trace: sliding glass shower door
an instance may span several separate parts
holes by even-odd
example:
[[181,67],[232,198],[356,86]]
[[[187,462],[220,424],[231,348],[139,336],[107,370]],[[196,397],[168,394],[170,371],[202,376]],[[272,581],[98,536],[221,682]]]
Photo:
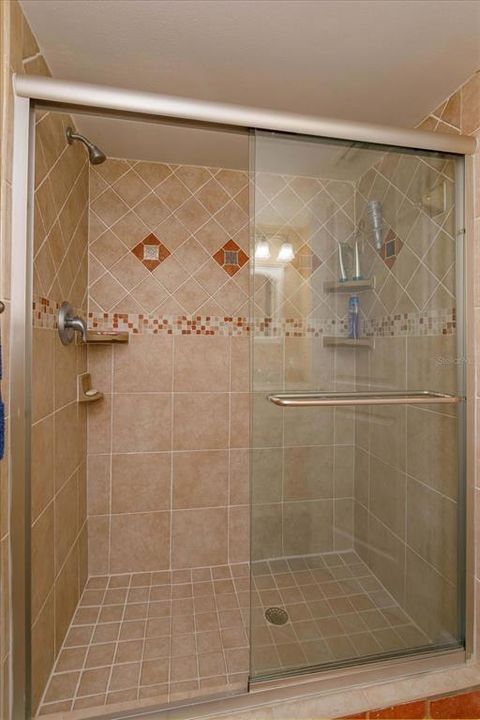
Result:
[[462,210],[455,201],[463,186],[463,166],[456,156],[260,132],[254,138],[254,286],[252,302],[253,349],[252,492],[252,599],[251,636],[253,681],[298,671],[462,646],[463,639],[463,414],[462,325],[457,298],[462,292]]

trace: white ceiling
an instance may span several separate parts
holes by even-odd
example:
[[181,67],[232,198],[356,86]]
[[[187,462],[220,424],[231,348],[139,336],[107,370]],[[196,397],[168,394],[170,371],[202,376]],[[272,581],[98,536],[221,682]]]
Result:
[[[54,77],[324,116],[412,127],[480,67],[480,1],[470,0],[20,0]],[[236,167],[244,167],[249,156],[245,136],[155,125],[135,125],[110,119],[78,116],[77,126],[111,156]]]

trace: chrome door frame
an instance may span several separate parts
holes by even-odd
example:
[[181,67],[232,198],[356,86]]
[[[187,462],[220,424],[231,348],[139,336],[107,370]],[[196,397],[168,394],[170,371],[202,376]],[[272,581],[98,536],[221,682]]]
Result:
[[[266,110],[193,100],[33,76],[14,76],[13,170],[12,191],[12,262],[10,377],[10,433],[11,541],[12,719],[27,720],[31,716],[30,557],[29,547],[30,527],[31,364],[33,220],[34,160],[35,150],[34,109],[36,105],[56,111],[101,113],[102,110],[135,119],[150,117],[158,120],[172,118],[231,127],[254,128],[445,152],[452,152],[465,156],[465,187],[457,188],[459,207],[465,208],[465,249],[463,293],[464,314],[458,316],[466,335],[464,350],[466,354],[467,418],[465,435],[466,497],[465,535],[467,563],[466,572],[466,658],[470,658],[474,650],[474,533],[473,511],[475,470],[475,413],[473,319],[473,156],[477,146],[473,137],[324,119]],[[438,654],[432,661],[432,669],[438,666]]]

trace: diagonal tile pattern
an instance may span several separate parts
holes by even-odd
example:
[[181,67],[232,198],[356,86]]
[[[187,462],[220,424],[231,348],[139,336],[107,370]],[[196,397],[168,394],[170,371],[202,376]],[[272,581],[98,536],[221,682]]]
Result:
[[[90,209],[90,312],[150,313],[154,310],[168,314],[201,314],[226,316],[247,314],[248,294],[248,181],[246,173],[221,169],[108,159],[103,165],[90,168],[90,186],[92,190]],[[149,272],[149,277],[142,276],[132,266],[130,274],[123,273],[129,253],[134,255]],[[210,272],[214,257],[223,269],[223,273]]]
[[[422,312],[453,308],[455,304],[454,266],[455,262],[454,189],[454,167],[451,159],[387,153],[357,181],[355,199],[355,212],[359,226],[363,227],[365,235],[363,265],[376,280],[376,288],[367,296],[362,297],[361,310],[368,319],[376,319],[396,313]],[[369,232],[368,202],[375,199],[381,201],[384,224],[384,240],[380,251],[374,250]]]
[[[345,303],[331,297],[326,298],[323,289],[323,282],[336,280],[339,276],[337,240],[349,241],[354,235],[354,198],[355,186],[353,182],[333,181],[316,178],[281,175],[259,172],[255,175],[255,225],[257,235],[269,243],[271,250],[271,259],[256,261],[255,294],[255,315],[262,317],[272,314],[279,318],[302,318],[310,320],[326,317],[341,319],[345,313]],[[273,261],[282,272],[283,282],[278,285],[274,298],[275,305],[272,310],[272,295],[268,290],[262,268],[268,268]],[[292,245],[295,257],[283,265],[276,260],[281,246],[285,241]]]

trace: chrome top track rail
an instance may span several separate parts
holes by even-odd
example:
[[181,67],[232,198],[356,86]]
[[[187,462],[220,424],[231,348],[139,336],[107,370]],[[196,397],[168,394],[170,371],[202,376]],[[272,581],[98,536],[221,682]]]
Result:
[[118,111],[147,116],[183,120],[242,128],[267,130],[401,147],[455,153],[463,155],[475,154],[477,145],[475,138],[461,135],[436,133],[427,131],[392,127],[383,125],[322,118],[252,107],[158,94],[86,83],[54,79],[49,77],[26,75],[14,75],[14,90],[17,96],[52,105],[67,106],[71,113],[78,109]]
[[278,406],[285,407],[336,406],[380,405],[401,404],[458,404],[463,398],[458,396],[424,390],[425,391],[394,391],[382,393],[372,392],[349,393],[331,392],[285,393],[272,394],[267,396],[268,400]]

